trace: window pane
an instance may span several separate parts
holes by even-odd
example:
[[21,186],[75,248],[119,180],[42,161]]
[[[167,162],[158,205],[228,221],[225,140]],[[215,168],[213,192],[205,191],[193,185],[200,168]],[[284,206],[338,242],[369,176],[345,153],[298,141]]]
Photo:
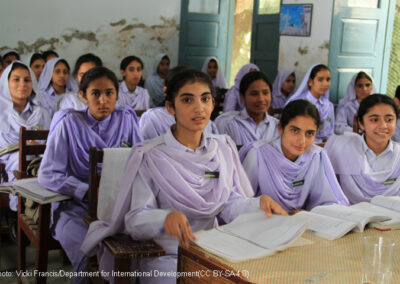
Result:
[[189,13],[193,13],[212,14],[219,14],[219,0],[189,0],[189,8],[188,6]]
[[379,0],[348,0],[347,3],[348,3],[348,7],[357,7],[374,8],[379,8]]
[[281,0],[259,0],[259,7],[258,14],[279,14],[280,12],[280,4]]

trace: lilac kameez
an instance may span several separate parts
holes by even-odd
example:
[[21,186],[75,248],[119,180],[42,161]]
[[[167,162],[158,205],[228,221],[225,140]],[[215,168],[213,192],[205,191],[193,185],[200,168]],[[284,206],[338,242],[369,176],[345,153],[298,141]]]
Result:
[[310,210],[316,206],[338,203],[347,205],[348,201],[344,194],[337,180],[326,152],[321,147],[314,145],[306,152],[300,156],[293,162],[286,158],[282,152],[281,143],[281,137],[269,143],[262,141],[258,141],[247,145],[240,150],[240,156],[243,164],[256,195],[257,196],[264,194],[269,196],[283,207],[286,211],[291,211],[295,209],[303,209]]
[[[117,200],[111,223],[103,222],[96,222],[91,224],[88,234],[82,246],[82,250],[91,255],[97,252],[96,248],[100,241],[107,236],[122,231],[130,235],[133,239],[142,240],[154,238],[166,251],[166,255],[162,257],[139,259],[139,271],[146,272],[158,270],[164,272],[175,272],[177,268],[177,258],[178,238],[165,234],[163,224],[167,215],[173,210],[178,210],[186,215],[193,231],[212,228],[217,226],[217,217],[226,222],[230,222],[240,214],[259,207],[259,198],[252,198],[252,189],[240,163],[235,146],[228,136],[203,133],[201,144],[195,151],[187,148],[177,141],[170,130],[166,134],[139,144],[134,147],[126,165],[126,170],[122,183],[122,189]],[[176,283],[176,277],[142,277],[140,283]],[[219,173],[219,177],[211,178],[204,177],[206,172]]]
[[[77,111],[69,109],[58,111],[55,115],[52,122],[46,149],[39,172],[38,181],[44,188],[63,194],[71,196],[71,200],[57,203],[53,203],[52,210],[53,215],[51,229],[52,234],[62,245],[73,265],[75,271],[86,271],[86,256],[79,250],[87,231],[87,227],[82,220],[88,213],[86,194],[88,189],[89,167],[89,147],[95,147],[99,149],[117,147],[123,147],[128,144],[132,145],[142,140],[137,124],[138,120],[133,109],[126,107],[116,107],[108,117],[101,121],[96,120],[90,113],[88,109]],[[84,278],[76,278],[75,283],[84,283]]]

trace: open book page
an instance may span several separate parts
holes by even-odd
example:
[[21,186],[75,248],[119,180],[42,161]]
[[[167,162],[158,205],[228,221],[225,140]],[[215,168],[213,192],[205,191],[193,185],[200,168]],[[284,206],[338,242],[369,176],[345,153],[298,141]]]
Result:
[[195,242],[195,244],[216,255],[229,261],[234,262],[238,262],[247,260],[254,259],[274,254],[275,250],[263,248],[247,241],[234,236],[215,229],[207,231],[200,231],[195,234],[197,239]]
[[366,225],[370,222],[378,222],[392,219],[388,216],[382,215],[378,213],[361,210],[343,205],[333,204],[332,205],[318,206],[313,208],[311,211],[318,214],[325,215],[336,218],[346,220],[351,222],[358,223],[354,230],[359,232],[363,232]]
[[393,210],[400,212],[400,196],[383,196],[379,195],[372,198],[370,202],[373,204]]
[[272,215],[272,217],[267,217],[264,211],[260,210],[243,214],[242,214],[230,223],[226,225],[217,228],[217,230],[224,231],[224,232],[246,240],[266,249],[274,249],[274,250],[287,247],[289,244],[306,230],[308,221],[303,219],[297,218],[294,216],[288,216]]
[[329,240],[333,240],[339,238],[340,238],[349,232],[358,225],[355,222],[339,219],[324,215],[317,214],[312,212],[305,211],[301,211],[295,214],[299,218],[303,218],[309,221],[308,227],[308,231],[318,236]]
[[12,183],[8,182],[6,183],[1,183],[0,186],[0,192],[5,193],[9,193],[14,194],[14,190],[12,186],[13,186]]
[[373,222],[369,224],[369,227],[372,227],[380,229],[400,229],[400,212],[399,212],[385,208],[380,206],[365,202],[363,202],[350,206],[357,209],[376,213],[377,214],[383,215],[391,217],[391,220],[384,221],[378,222]]
[[16,192],[22,196],[26,198],[30,199],[40,204],[44,204],[59,201],[70,199],[71,197],[54,192],[42,187],[38,182],[36,177],[34,178],[30,178],[17,180],[13,182],[13,186]]

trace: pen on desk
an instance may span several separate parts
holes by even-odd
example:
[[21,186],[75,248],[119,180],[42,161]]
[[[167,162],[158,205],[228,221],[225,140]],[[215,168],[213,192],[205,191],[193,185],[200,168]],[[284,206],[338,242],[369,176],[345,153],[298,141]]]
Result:
[[292,206],[289,207],[294,211],[298,211],[300,210]]

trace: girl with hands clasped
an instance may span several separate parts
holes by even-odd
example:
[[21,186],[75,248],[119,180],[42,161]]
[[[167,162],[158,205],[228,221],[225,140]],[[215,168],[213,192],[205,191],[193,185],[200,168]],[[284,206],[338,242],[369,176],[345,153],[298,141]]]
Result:
[[[134,240],[144,240],[153,239],[165,249],[167,255],[156,258],[139,259],[139,271],[147,272],[156,270],[165,272],[176,271],[178,242],[181,241],[184,246],[188,246],[190,238],[195,239],[193,232],[210,229],[218,225],[217,218],[225,223],[229,223],[240,214],[261,207],[269,217],[273,213],[287,215],[286,211],[270,198],[266,196],[253,199],[253,190],[241,165],[236,148],[232,140],[227,135],[216,135],[204,132],[215,104],[212,95],[212,83],[207,75],[197,70],[184,69],[171,77],[167,84],[166,107],[169,113],[175,116],[176,122],[165,134],[135,145],[127,162],[122,183],[122,188],[117,200],[111,223],[94,223],[90,228],[82,248],[87,254],[94,254],[96,246],[101,239],[120,231],[127,232]],[[142,277],[140,283],[175,283],[176,279],[173,274],[171,277]]]

